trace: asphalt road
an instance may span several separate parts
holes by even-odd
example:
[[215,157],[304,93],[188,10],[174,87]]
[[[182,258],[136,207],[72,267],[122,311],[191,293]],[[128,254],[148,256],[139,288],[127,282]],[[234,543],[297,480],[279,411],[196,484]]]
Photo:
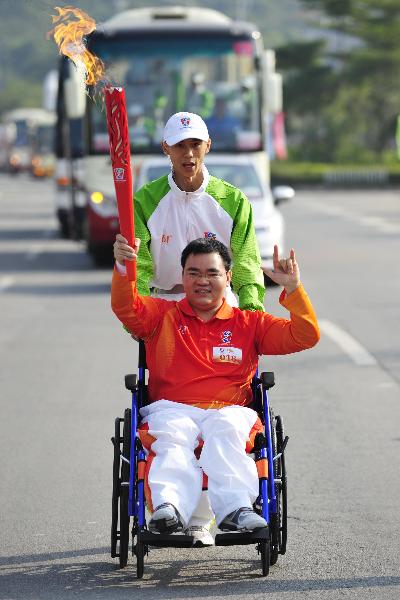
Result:
[[[78,598],[125,599],[226,598],[235,599],[398,599],[400,595],[400,474],[398,466],[400,449],[400,262],[400,191],[303,191],[281,208],[287,221],[287,243],[297,250],[303,280],[320,318],[323,339],[315,349],[296,355],[262,360],[261,368],[275,371],[277,384],[270,394],[275,411],[283,415],[290,439],[287,451],[289,486],[289,549],[266,578],[261,578],[259,560],[253,546],[194,550],[152,550],[146,562],[144,580],[136,581],[131,561],[121,572],[109,553],[113,421],[129,403],[122,376],[136,368],[136,346],[122,330],[109,308],[110,269],[95,270],[81,243],[58,239],[52,204],[52,183],[0,176],[0,387],[1,393],[0,598],[45,600]],[[267,309],[280,315],[277,288],[267,292]]]

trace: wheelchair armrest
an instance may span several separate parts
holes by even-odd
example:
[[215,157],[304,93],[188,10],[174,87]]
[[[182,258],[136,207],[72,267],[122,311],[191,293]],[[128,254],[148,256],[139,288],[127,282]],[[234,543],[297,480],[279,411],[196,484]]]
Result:
[[266,438],[264,434],[265,433],[258,432],[255,437],[253,451],[255,452],[259,452],[262,448],[266,448],[267,446]]
[[137,389],[137,378],[136,374],[127,374],[129,375],[125,375],[125,387],[132,392]]
[[274,372],[262,372],[260,377],[263,387],[267,389],[267,390],[273,387],[275,384]]

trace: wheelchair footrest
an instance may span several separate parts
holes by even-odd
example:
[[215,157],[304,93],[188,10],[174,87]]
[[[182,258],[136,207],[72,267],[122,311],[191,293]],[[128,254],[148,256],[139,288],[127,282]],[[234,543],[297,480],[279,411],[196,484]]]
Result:
[[217,534],[215,538],[215,546],[241,545],[245,545],[252,544],[260,542],[266,542],[269,538],[269,529],[266,527],[259,529],[252,532],[232,532]]
[[143,543],[149,546],[162,547],[171,547],[188,548],[193,546],[194,540],[193,536],[189,536],[181,534],[165,534],[153,533],[147,530],[143,530],[141,534],[141,539]]

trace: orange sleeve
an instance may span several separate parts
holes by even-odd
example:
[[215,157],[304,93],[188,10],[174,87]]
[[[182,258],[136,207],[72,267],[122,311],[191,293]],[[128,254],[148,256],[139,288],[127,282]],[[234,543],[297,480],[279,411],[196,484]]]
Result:
[[281,304],[290,311],[290,319],[279,318],[265,313],[259,313],[259,320],[256,331],[256,346],[259,354],[276,355],[293,353],[310,348],[317,344],[320,338],[320,334],[316,315],[310,300],[302,285],[289,295],[287,295],[284,289],[279,299]]
[[144,340],[154,335],[162,319],[163,313],[163,305],[165,301],[152,298],[148,296],[140,296],[137,291],[136,286],[136,282],[130,282],[127,277],[120,274],[116,268],[114,268],[111,290],[111,303],[112,309],[116,316],[131,333]]

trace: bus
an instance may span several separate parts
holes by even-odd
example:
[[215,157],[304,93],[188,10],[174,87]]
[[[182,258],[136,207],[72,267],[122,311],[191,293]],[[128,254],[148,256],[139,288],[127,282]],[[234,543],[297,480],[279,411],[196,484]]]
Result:
[[[281,77],[275,70],[273,51],[264,50],[262,36],[255,25],[236,21],[215,10],[191,7],[135,8],[116,14],[86,38],[88,49],[104,61],[108,78],[112,84],[124,87],[127,105],[134,182],[142,161],[153,156],[159,156],[164,124],[173,113],[185,110],[200,114],[207,124],[212,142],[212,152],[234,156],[245,154],[251,158],[265,182],[269,187],[269,166],[268,153],[270,117],[282,109]],[[58,217],[62,220],[67,218],[64,211],[75,212],[75,227],[85,235],[89,249],[96,262],[101,262],[108,251],[119,227],[110,161],[105,111],[101,101],[93,101],[86,95],[73,64],[65,57],[61,59],[59,80],[57,152],[60,178],[65,185],[58,185]]]
[[31,172],[32,166],[33,149],[38,131],[50,131],[49,135],[53,140],[53,128],[55,121],[55,114],[45,109],[39,108],[19,108],[5,113],[2,118],[2,130],[4,133],[4,148],[2,154],[2,165],[4,169],[10,173]]

